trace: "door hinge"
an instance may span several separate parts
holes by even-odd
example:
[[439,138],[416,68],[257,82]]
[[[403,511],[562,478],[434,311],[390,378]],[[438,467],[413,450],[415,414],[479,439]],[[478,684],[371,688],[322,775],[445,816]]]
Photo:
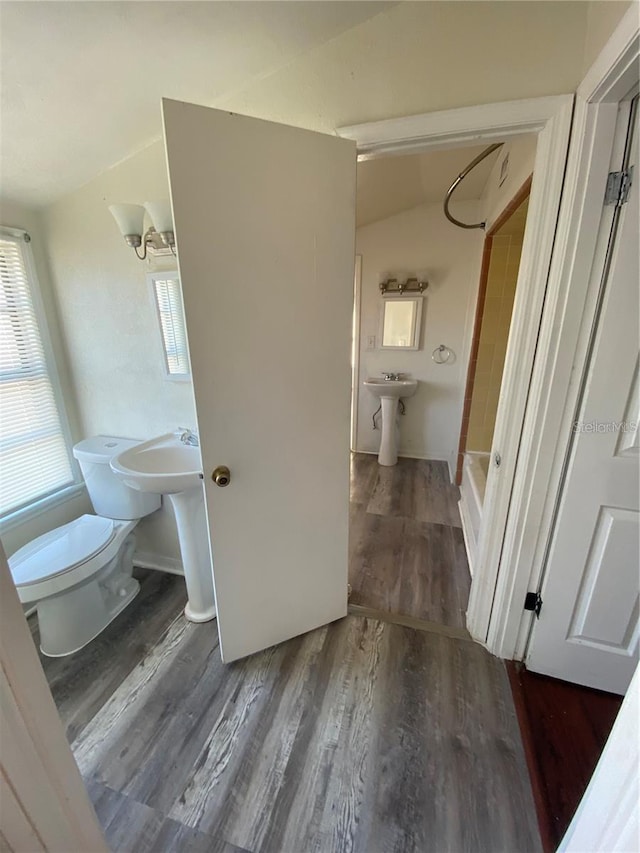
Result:
[[543,602],[539,592],[528,592],[525,597],[524,608],[526,610],[535,612],[537,618],[539,618],[541,609]]
[[623,171],[611,172],[608,176],[604,201],[605,205],[612,205],[621,206],[627,202],[629,196],[629,192],[632,184],[634,167],[632,166],[628,169]]

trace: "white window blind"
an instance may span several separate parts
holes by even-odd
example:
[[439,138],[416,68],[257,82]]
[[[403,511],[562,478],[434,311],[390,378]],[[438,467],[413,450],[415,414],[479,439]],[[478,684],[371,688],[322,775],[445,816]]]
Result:
[[155,273],[150,275],[160,326],[165,360],[165,369],[168,376],[175,378],[186,378],[190,377],[190,371],[184,314],[179,278],[175,274],[171,276],[164,274]]
[[74,483],[74,475],[52,381],[52,367],[48,366],[39,319],[39,299],[28,245],[24,233],[0,230],[0,517],[5,516]]

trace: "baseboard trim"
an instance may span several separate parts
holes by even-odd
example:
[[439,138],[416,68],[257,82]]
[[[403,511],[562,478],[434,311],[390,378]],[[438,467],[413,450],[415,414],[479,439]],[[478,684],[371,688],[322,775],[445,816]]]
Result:
[[450,481],[452,485],[456,485],[456,470],[452,467],[451,460],[448,458],[447,463],[449,474]]
[[134,566],[163,572],[176,575],[184,576],[184,572],[182,564],[179,560],[150,552],[140,552],[135,552],[133,560]]
[[474,563],[477,546],[471,523],[466,506],[466,501],[463,494],[461,496],[458,505],[467,557],[469,571],[472,578],[474,574]]
[[406,451],[399,449],[398,453],[399,457],[423,460],[430,461],[434,461],[443,462],[449,464],[446,458],[437,455],[429,454],[421,454],[414,452]]
[[[446,463],[448,467],[449,471],[451,471],[450,463],[446,458],[431,454],[420,454],[399,449],[397,454],[401,458],[407,458],[431,461],[437,461]],[[376,456],[378,456],[379,451],[365,450],[358,449],[350,452]]]

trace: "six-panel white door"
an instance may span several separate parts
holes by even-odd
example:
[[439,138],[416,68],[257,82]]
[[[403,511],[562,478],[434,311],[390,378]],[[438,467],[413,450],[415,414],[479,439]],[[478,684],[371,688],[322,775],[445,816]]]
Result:
[[[639,330],[640,304],[638,251],[640,179],[637,173],[627,202],[622,208],[580,410],[575,426],[575,434],[542,593],[543,607],[535,626],[526,661],[527,669],[620,694],[626,691],[638,660],[638,617],[640,565],[640,461]],[[631,163],[637,163],[637,125],[633,139]]]
[[[223,661],[232,661],[346,615],[347,604],[350,390],[350,357],[354,270],[356,149],[352,141],[185,103],[163,100],[164,131],[204,473],[207,510],[212,546],[218,623]],[[214,468],[227,465],[232,473],[229,485],[220,489],[210,478]]]

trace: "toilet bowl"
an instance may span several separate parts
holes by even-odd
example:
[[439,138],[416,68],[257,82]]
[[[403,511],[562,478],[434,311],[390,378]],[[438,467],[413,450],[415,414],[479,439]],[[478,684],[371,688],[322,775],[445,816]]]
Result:
[[118,481],[108,465],[114,455],[138,443],[134,440],[98,436],[79,443],[74,448],[74,456],[78,459],[96,515],[85,515],[38,537],[9,557],[9,565],[22,604],[36,604],[42,653],[52,657],[65,656],[79,650],[102,632],[133,599],[139,590],[139,584],[132,576],[135,541],[134,529],[141,518],[160,507],[160,495],[136,492]]

